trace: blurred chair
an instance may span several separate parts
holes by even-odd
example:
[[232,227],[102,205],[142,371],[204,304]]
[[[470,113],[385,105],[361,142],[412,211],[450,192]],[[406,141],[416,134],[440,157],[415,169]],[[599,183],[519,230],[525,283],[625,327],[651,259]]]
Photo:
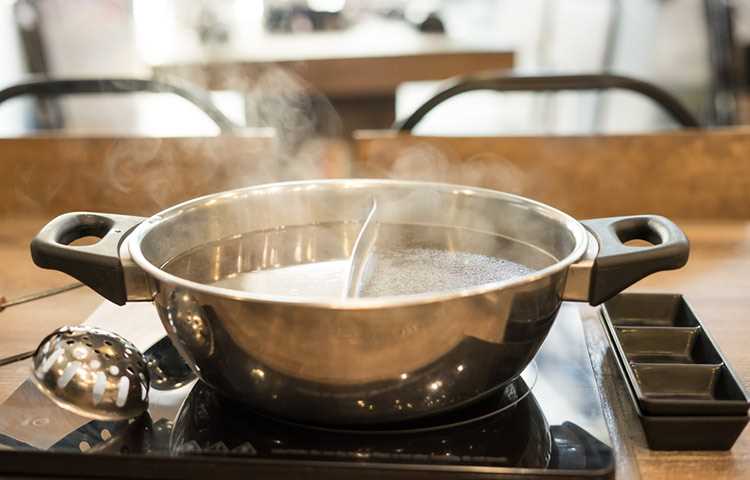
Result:
[[15,84],[0,91],[0,104],[10,99],[25,95],[29,95],[41,98],[48,98],[53,96],[87,94],[125,94],[142,92],[155,93],[167,93],[176,95],[186,100],[199,109],[215,123],[222,133],[236,131],[239,127],[214,105],[207,92],[197,88],[178,85],[150,79],[124,78],[86,79],[85,78],[67,79],[37,78],[24,82]]
[[603,91],[618,89],[636,92],[653,100],[681,126],[693,128],[700,127],[700,123],[690,111],[675,97],[660,87],[644,81],[625,76],[610,74],[532,75],[515,74],[511,72],[486,72],[481,74],[453,79],[448,82],[447,86],[425,102],[404,120],[396,122],[394,128],[402,132],[409,132],[431,111],[446,100],[471,91],[522,92],[596,91]]
[[[516,67],[531,73],[618,73],[645,80],[665,88],[676,97],[705,125],[717,124],[707,110],[711,95],[710,90],[709,41],[705,21],[704,2],[727,4],[731,0],[704,0],[700,2],[669,2],[662,0],[602,0],[586,2],[550,0],[523,2],[519,0],[505,0],[497,3],[509,5],[496,12],[496,30],[508,32],[517,55]],[[586,135],[601,133],[642,133],[674,128],[673,122],[643,97],[626,91],[611,93],[593,89],[589,91],[541,91],[535,94],[520,93],[502,94],[479,92],[441,106],[440,111],[419,125],[417,132],[456,135],[506,135],[563,134]],[[435,92],[435,83],[403,85],[398,96],[398,118],[402,120]]]
[[709,56],[711,67],[711,86],[709,112],[712,124],[719,125],[732,125],[738,122],[738,95],[741,89],[740,70],[742,62],[741,55],[735,40],[734,12],[730,0],[704,0],[705,16],[708,34]]
[[0,91],[0,108],[7,100],[26,95],[44,98],[62,95],[127,94],[136,92],[167,93],[180,97],[199,110],[218,127],[220,135],[181,136],[127,133],[100,131],[93,135],[73,129],[52,135],[19,135],[0,138],[4,169],[0,179],[0,215],[29,214],[52,215],[74,210],[126,211],[146,216],[173,204],[205,194],[273,180],[281,175],[278,159],[274,155],[275,138],[270,130],[239,128],[199,90],[148,79],[123,78],[119,79],[37,79],[17,84]]

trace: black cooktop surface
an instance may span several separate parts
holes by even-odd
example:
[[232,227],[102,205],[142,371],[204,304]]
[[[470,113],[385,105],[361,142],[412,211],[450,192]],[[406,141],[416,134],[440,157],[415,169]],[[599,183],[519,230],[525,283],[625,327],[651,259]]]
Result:
[[152,391],[149,413],[135,420],[119,422],[88,421],[60,409],[39,395],[27,381],[0,409],[0,473],[59,478],[205,478],[211,474],[219,478],[323,477],[332,478],[398,477],[459,478],[463,476],[538,476],[606,478],[612,476],[614,460],[577,306],[565,303],[548,337],[529,369],[515,383],[471,406],[438,417],[362,430],[302,425],[254,412],[217,394],[200,382],[170,391]]

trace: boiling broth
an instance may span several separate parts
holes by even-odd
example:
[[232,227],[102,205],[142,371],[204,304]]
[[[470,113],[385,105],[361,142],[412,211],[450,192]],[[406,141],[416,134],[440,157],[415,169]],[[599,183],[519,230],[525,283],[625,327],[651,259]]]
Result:
[[531,273],[533,270],[521,264],[495,257],[464,252],[427,249],[405,249],[375,253],[371,262],[371,271],[361,287],[361,296],[371,297],[414,294],[455,290],[506,280]]
[[211,284],[218,287],[269,295],[317,297],[332,297],[341,296],[344,286],[344,281],[348,272],[349,264],[348,260],[333,260],[335,261],[318,262],[240,273],[227,277]]
[[[455,290],[505,280],[533,272],[529,268],[511,261],[476,254],[424,249],[406,249],[408,250],[377,253],[369,261],[374,265],[360,289],[360,296],[373,297],[414,294]],[[334,260],[240,273],[217,281],[213,285],[234,290],[254,292],[259,294],[316,297],[333,297],[342,296],[346,276],[349,270],[349,260]]]
[[[356,224],[326,224],[298,227],[287,227],[261,232],[254,232],[207,244],[185,253],[166,263],[163,269],[179,277],[234,290],[269,295],[309,297],[342,298],[350,265],[349,256],[360,225]],[[368,272],[359,290],[362,297],[377,297],[457,290],[526,275],[555,261],[552,257],[533,247],[497,235],[445,227],[385,224],[380,226],[378,241],[367,266]]]

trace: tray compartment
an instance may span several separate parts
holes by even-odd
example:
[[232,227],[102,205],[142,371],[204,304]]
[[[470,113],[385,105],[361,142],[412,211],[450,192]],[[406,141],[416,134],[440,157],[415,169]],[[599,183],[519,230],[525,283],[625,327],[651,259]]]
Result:
[[699,327],[699,321],[680,294],[649,294],[625,293],[615,297],[605,303],[605,307],[610,317],[612,324],[616,326],[673,327]]
[[699,327],[615,327],[617,338],[629,362],[644,363],[680,363],[709,364],[714,365],[722,363],[721,357]]
[[682,399],[711,400],[716,398],[715,389],[722,365],[667,364],[652,363],[644,364],[634,363],[630,365],[633,371],[637,386],[643,397],[656,397]]
[[642,410],[648,415],[747,415],[748,409],[747,398],[728,369],[726,365],[662,364],[630,364],[627,369],[631,384]]

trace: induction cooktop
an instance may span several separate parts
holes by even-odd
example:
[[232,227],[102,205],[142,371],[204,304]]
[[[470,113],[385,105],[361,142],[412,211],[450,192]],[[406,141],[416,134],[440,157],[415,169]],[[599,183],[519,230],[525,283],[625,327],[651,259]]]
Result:
[[89,421],[58,408],[26,383],[0,409],[0,474],[54,478],[244,478],[416,478],[512,477],[609,478],[613,476],[614,458],[589,357],[578,307],[564,303],[549,335],[532,363],[514,383],[467,407],[443,415],[392,425],[355,428],[304,425],[262,414],[222,397],[200,381],[169,391],[152,390],[148,414],[132,420],[116,422]]

